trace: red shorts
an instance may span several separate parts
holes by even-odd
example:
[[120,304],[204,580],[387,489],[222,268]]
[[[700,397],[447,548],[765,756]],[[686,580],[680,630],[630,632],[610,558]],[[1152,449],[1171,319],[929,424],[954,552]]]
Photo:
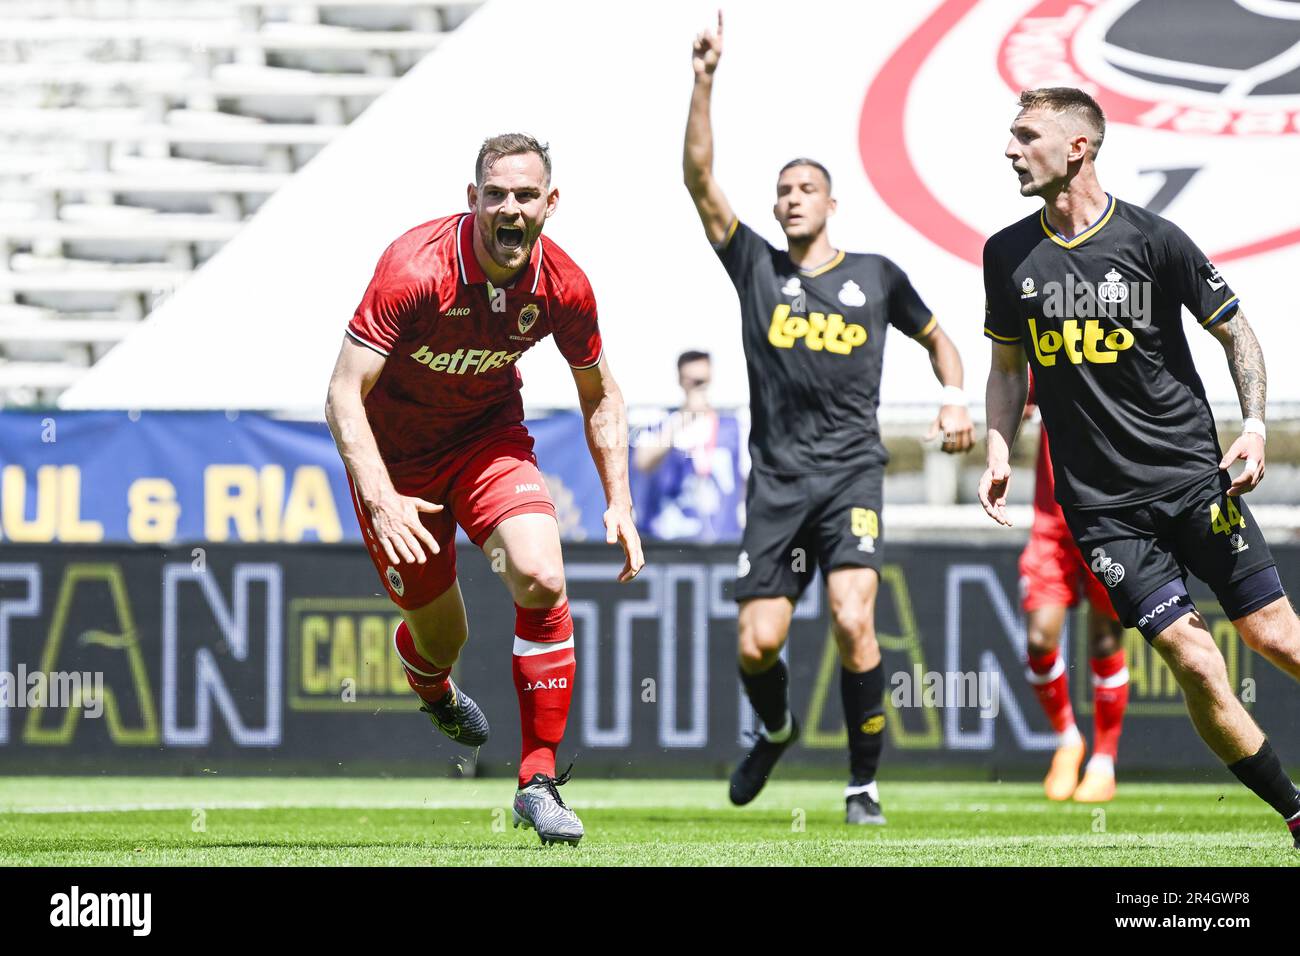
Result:
[[368,510],[362,505],[349,475],[354,507],[369,554],[391,599],[402,609],[421,608],[446,591],[456,581],[455,531],[458,523],[475,546],[480,547],[502,521],[518,513],[557,514],[532,450],[534,441],[521,424],[490,432],[429,469],[418,480],[404,479],[395,483],[398,493],[443,505],[441,513],[420,513],[420,519],[440,546],[438,555],[426,555],[426,563],[392,565],[374,533]]
[[1030,612],[1046,606],[1075,606],[1082,595],[1086,596],[1092,607],[1112,620],[1119,620],[1112,606],[1106,589],[1089,570],[1081,553],[1072,539],[1031,533],[1030,539],[1019,560],[1022,610]]

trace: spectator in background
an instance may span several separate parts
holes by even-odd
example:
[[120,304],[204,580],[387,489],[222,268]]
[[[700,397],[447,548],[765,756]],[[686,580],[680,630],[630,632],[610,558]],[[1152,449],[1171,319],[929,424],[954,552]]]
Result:
[[642,430],[634,444],[634,502],[650,536],[665,540],[689,540],[701,543],[740,538],[739,508],[742,484],[738,463],[739,438],[735,418],[720,416],[709,402],[708,391],[712,376],[711,356],[703,351],[686,351],[679,356],[677,366],[684,402],[659,424]]

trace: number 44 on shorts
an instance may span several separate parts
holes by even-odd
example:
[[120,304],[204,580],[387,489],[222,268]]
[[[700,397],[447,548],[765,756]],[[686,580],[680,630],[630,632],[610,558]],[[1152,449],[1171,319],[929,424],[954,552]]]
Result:
[[1234,527],[1246,528],[1246,522],[1244,517],[1231,498],[1225,498],[1226,508],[1221,508],[1218,503],[1210,503],[1211,529],[1213,533],[1231,535]]

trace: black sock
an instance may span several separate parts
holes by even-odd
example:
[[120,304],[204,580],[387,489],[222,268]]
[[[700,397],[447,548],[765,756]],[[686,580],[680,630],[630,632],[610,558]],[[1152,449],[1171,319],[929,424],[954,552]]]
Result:
[[1266,738],[1263,744],[1257,753],[1228,765],[1228,769],[1246,786],[1276,810],[1286,820],[1300,813],[1300,795],[1282,767],[1280,761]]
[[847,730],[852,785],[857,786],[872,782],[875,777],[883,745],[884,713],[883,703],[884,677],[882,663],[864,673],[855,673],[841,667],[841,691]]
[[788,673],[785,663],[778,657],[774,665],[762,673],[752,674],[741,671],[741,678],[749,701],[765,727],[770,732],[779,732],[785,725],[788,712],[788,699],[787,695]]

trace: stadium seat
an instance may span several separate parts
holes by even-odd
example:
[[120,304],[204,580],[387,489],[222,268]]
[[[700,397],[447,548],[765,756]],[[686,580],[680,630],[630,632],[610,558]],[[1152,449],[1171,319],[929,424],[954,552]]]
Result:
[[[322,11],[334,12],[345,8],[390,17],[396,12],[402,25],[418,31],[435,32],[452,26],[451,11],[458,9],[471,9],[479,4],[440,3],[429,0],[298,0],[262,2],[262,0],[237,0],[244,24],[259,29],[270,14],[285,12],[292,21],[305,24],[322,22]],[[377,22],[371,19],[372,28],[377,28]]]
[[[18,248],[30,248],[36,255],[60,258],[99,254],[122,258],[127,254],[122,247],[129,246],[139,257],[165,261],[175,268],[191,269],[235,235],[243,224],[239,222],[203,217],[157,215],[109,222],[52,220],[0,221],[0,252],[5,262]],[[202,247],[213,247],[206,255],[200,251]]]
[[114,311],[119,318],[132,321],[142,319],[156,299],[171,293],[188,277],[189,271],[168,268],[131,268],[120,266],[116,268],[74,268],[0,272],[0,302],[16,303],[21,299],[29,305],[46,305],[63,310],[105,309]]
[[135,327],[135,323],[111,319],[52,319],[0,324],[0,334],[7,346],[21,342],[47,342],[70,343],[113,342],[120,341]]
[[338,125],[263,123],[237,124],[214,122],[201,125],[182,125],[173,123],[129,124],[114,127],[99,126],[80,132],[73,130],[68,135],[81,141],[87,155],[86,164],[91,170],[106,171],[111,169],[113,152],[127,150],[152,158],[167,158],[184,153],[187,157],[226,162],[254,162],[266,171],[289,173],[298,169],[344,128]]
[[75,172],[43,174],[34,178],[31,187],[51,218],[60,218],[58,213],[64,199],[71,194],[83,195],[93,202],[112,203],[125,194],[198,198],[208,205],[214,214],[234,220],[243,219],[245,197],[269,195],[287,181],[288,175],[269,172],[222,172],[167,175],[145,173]]
[[160,120],[170,106],[182,104],[193,110],[219,110],[223,103],[232,103],[243,112],[281,121],[312,121],[323,124],[344,124],[352,120],[374,99],[390,88],[395,81],[391,77],[336,74],[315,74],[307,71],[268,69],[248,70],[237,76],[229,74],[210,79],[190,79],[177,82],[147,81],[140,88],[147,115]]
[[[282,2],[242,0],[8,0],[0,8],[0,279],[0,350],[6,371],[0,378],[0,403],[52,401],[59,391],[227,241],[267,198],[480,5],[413,0],[313,0]],[[62,348],[71,372],[59,372],[57,359]]]

